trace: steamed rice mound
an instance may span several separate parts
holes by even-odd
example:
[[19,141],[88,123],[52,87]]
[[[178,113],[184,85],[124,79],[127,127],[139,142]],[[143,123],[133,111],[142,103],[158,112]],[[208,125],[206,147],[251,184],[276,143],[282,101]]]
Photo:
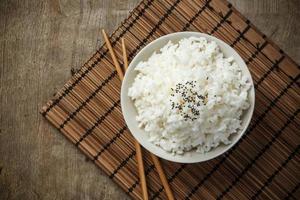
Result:
[[193,149],[201,153],[209,151],[222,143],[226,145],[230,143],[230,135],[235,134],[241,127],[241,117],[244,110],[249,108],[248,91],[250,87],[250,83],[232,57],[226,58],[214,41],[209,41],[205,38],[201,37],[191,37],[180,40],[177,44],[170,42],[158,51],[152,54],[147,61],[141,62],[137,65],[135,69],[138,73],[128,93],[129,97],[133,100],[138,114],[136,119],[140,127],[144,129],[147,133],[151,142],[159,146],[169,152],[180,154]]

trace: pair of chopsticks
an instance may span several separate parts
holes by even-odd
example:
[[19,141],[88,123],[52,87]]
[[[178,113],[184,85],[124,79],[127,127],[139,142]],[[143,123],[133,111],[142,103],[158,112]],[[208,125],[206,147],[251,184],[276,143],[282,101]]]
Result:
[[[148,195],[146,181],[144,169],[144,167],[142,155],[142,150],[140,144],[135,140],[136,157],[138,166],[139,176],[140,178],[142,191],[144,200],[148,200]],[[158,173],[163,186],[165,190],[167,196],[169,200],[174,200],[174,197],[162,167],[159,160],[154,154],[150,153],[153,162],[156,169]],[[103,29],[102,32],[106,44],[114,63],[116,70],[121,81],[123,80],[124,76],[123,72],[117,59],[108,37],[105,31]],[[124,69],[125,67],[124,72],[127,70],[128,66],[128,61],[125,42],[123,37],[122,39],[121,37],[123,55]]]

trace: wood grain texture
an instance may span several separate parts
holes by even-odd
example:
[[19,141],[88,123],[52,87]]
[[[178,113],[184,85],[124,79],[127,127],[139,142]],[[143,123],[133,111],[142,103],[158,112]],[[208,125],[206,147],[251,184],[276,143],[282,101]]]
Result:
[[[112,32],[124,18],[128,15],[128,11],[136,6],[138,0],[69,1],[65,0],[56,0],[40,1],[36,0],[20,1],[0,1],[0,96],[1,100],[0,105],[0,199],[129,199],[126,195],[100,170],[91,162],[86,162],[85,156],[39,115],[38,110],[52,94],[70,78],[72,68],[79,68],[102,43],[101,28],[105,28],[108,32]],[[300,16],[300,6],[298,0],[230,0],[236,8],[248,18],[264,33],[277,44],[298,63],[300,62],[300,26],[297,21]]]

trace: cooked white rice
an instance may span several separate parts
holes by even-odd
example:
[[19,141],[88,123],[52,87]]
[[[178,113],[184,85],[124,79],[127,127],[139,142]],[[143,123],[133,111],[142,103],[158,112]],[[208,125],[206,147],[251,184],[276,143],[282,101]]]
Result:
[[169,152],[180,154],[195,148],[199,152],[203,153],[209,151],[222,143],[225,144],[230,144],[229,136],[237,132],[241,125],[241,116],[243,111],[249,107],[248,92],[250,85],[249,81],[242,73],[241,69],[236,63],[232,57],[226,58],[214,41],[209,41],[203,37],[191,37],[180,40],[176,45],[170,42],[166,45],[158,52],[154,53],[147,61],[139,63],[135,69],[138,73],[128,93],[128,94],[134,102],[138,114],[136,119],[141,127],[149,134],[150,141]]

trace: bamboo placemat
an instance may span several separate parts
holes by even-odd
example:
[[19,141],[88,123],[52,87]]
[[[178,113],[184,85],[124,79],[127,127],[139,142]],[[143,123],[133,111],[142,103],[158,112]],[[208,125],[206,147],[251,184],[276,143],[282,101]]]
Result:
[[[232,46],[240,54],[247,64],[255,82],[256,94],[256,103],[253,119],[248,130],[239,143],[224,155],[210,161],[198,164],[181,164],[164,161],[162,163],[171,186],[177,199],[282,199],[287,198],[296,199],[299,195],[300,176],[299,171],[299,146],[300,142],[299,127],[299,104],[300,100],[299,81],[300,70],[298,65],[264,35],[260,32],[228,2],[219,0],[168,0],[164,1],[143,1],[132,11],[130,15],[112,35],[110,39],[120,63],[122,63],[122,52],[120,38],[124,37],[128,47],[129,60],[133,58],[136,53],[147,44],[160,36],[173,32],[190,30],[203,32],[216,36]],[[103,45],[65,85],[57,94],[55,98],[47,103],[42,109],[42,114],[71,141],[79,148],[131,196],[135,199],[141,198],[135,155],[133,139],[124,122],[120,107],[120,82],[107,49]],[[148,153],[144,153],[145,165],[150,199],[166,199],[159,179]]]

